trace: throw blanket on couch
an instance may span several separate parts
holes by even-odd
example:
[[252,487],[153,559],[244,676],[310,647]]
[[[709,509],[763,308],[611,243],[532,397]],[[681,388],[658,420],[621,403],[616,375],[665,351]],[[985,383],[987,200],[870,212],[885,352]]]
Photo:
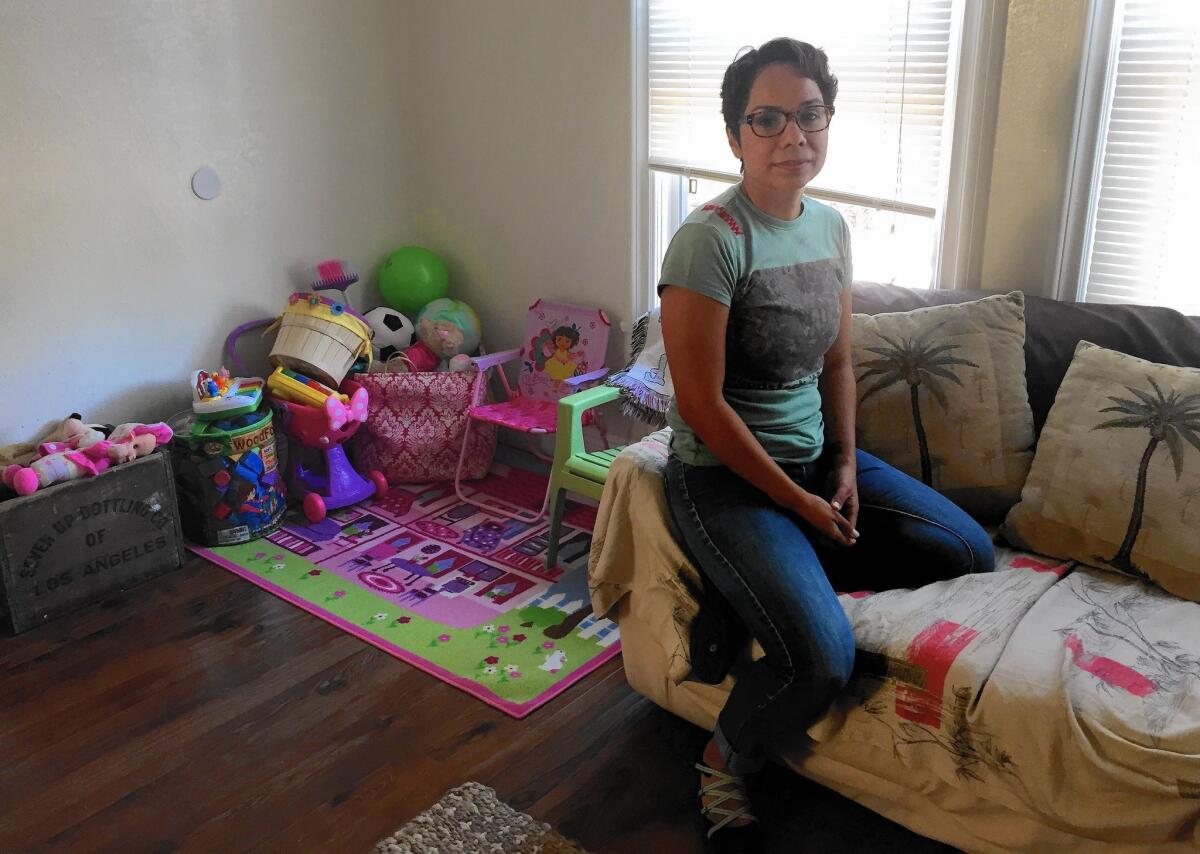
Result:
[[[1189,850],[1200,844],[1200,616],[1200,604],[1185,602],[1138,580],[999,547],[996,572],[948,580],[916,590],[846,591],[838,596],[854,629],[860,656],[855,678],[839,702],[807,731],[814,746],[793,764],[797,770],[901,822],[969,850],[1091,850],[1095,840],[1108,840],[1106,851]],[[636,690],[700,726],[711,728],[735,677],[715,686],[689,680],[688,630],[697,609],[695,571],[669,533],[662,481],[670,431],[662,430],[627,448],[614,460],[600,507],[589,562],[589,583],[594,611],[620,622],[627,679]]]
[[660,310],[656,308],[641,317],[635,325],[631,340],[631,359],[626,368],[610,377],[607,384],[621,389],[621,406],[626,415],[642,420],[656,427],[664,427],[666,413],[673,396],[673,391],[661,328]]

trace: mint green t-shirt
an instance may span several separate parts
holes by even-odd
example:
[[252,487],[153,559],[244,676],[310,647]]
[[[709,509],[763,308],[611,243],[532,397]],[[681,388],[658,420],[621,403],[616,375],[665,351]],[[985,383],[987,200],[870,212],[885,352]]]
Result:
[[[841,314],[841,291],[850,285],[852,273],[849,230],[840,214],[831,207],[805,196],[801,216],[791,221],[773,218],[755,207],[738,184],[692,212],[674,236],[666,253],[658,286],[659,293],[668,285],[685,287],[729,306],[723,396],[773,458],[782,464],[814,461],[822,451],[824,429],[818,385],[824,355],[837,338]],[[688,464],[699,465],[723,464],[686,424],[672,401],[666,419],[673,430],[671,452]]]

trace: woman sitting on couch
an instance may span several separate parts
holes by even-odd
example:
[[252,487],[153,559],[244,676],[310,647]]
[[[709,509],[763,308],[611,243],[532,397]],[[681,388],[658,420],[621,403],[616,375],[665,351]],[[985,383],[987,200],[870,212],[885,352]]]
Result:
[[851,256],[848,228],[837,211],[803,194],[824,164],[837,84],[822,50],[782,37],[738,57],[726,70],[720,97],[729,146],[742,163],[742,182],[694,211],[675,235],[664,259],[660,282],[662,330],[677,395],[667,416],[674,433],[667,470],[668,505],[687,552],[764,648],[765,656],[741,673],[700,763],[702,804],[714,843],[753,850],[755,830],[742,776],[761,767],[768,751],[821,716],[851,675],[856,641],[834,591],[916,586],[966,573],[991,571],[994,555],[989,537],[967,514],[939,494],[855,447],[856,384],[851,362],[850,313]]

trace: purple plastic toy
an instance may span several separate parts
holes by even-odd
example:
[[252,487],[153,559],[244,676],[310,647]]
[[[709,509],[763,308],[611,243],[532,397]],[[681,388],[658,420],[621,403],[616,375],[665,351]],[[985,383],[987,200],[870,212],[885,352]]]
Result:
[[313,523],[321,521],[329,510],[354,504],[372,496],[382,497],[389,491],[386,477],[375,469],[363,477],[351,465],[342,446],[367,418],[367,391],[355,381],[346,378],[339,390],[350,398],[348,406],[330,395],[323,406],[309,406],[267,396],[279,416],[282,429],[290,439],[288,472],[294,494],[302,497],[305,516]]

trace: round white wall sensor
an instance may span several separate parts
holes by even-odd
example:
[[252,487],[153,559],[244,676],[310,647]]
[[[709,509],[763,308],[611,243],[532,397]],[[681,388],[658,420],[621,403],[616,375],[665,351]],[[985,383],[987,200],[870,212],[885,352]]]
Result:
[[205,166],[197,170],[192,177],[191,184],[194,194],[199,198],[205,200],[211,200],[219,195],[221,186],[219,177],[212,167]]

